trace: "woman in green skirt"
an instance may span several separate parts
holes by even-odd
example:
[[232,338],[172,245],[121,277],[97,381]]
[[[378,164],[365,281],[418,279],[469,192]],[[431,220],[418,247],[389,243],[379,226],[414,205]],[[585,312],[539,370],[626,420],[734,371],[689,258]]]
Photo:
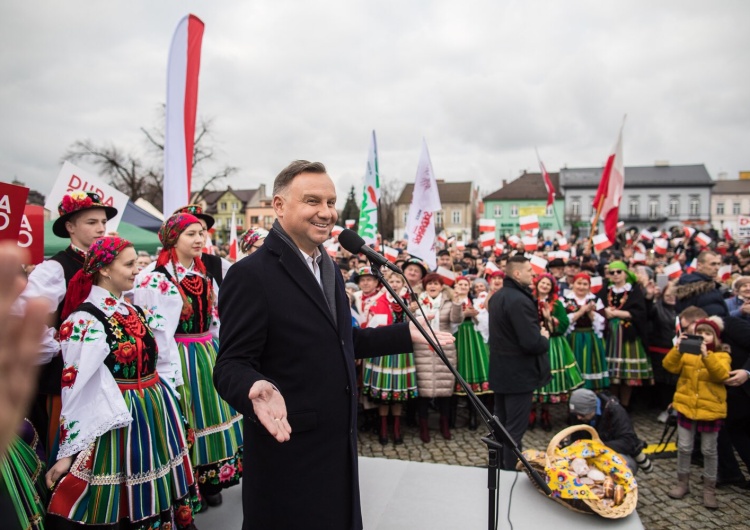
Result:
[[5,455],[0,458],[0,512],[3,518],[3,528],[26,530],[43,530],[47,499],[49,492],[45,483],[45,459],[35,430],[28,420],[24,420],[19,435],[11,442]]
[[[566,403],[570,392],[583,384],[583,379],[578,368],[574,355],[564,335],[567,331],[569,324],[568,316],[562,303],[558,298],[558,287],[555,279],[550,273],[544,273],[534,278],[534,292],[537,303],[540,325],[547,329],[549,333],[549,352],[551,379],[548,384],[535,391],[533,400],[541,404],[541,424],[545,431],[551,431],[551,421],[549,411],[549,403]],[[536,420],[536,411],[533,407],[529,421],[529,427],[534,428]]]

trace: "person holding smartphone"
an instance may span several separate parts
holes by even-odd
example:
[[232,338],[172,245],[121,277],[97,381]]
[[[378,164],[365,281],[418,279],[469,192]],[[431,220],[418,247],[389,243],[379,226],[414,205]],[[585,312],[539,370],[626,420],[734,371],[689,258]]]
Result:
[[726,388],[723,383],[729,376],[731,368],[731,358],[726,347],[720,342],[724,325],[721,318],[713,316],[698,320],[687,329],[696,335],[681,334],[673,347],[663,360],[663,366],[668,371],[679,375],[677,386],[672,405],[678,414],[678,437],[677,484],[667,493],[671,498],[681,499],[689,493],[689,476],[694,437],[697,432],[701,432],[701,451],[704,457],[703,486],[703,503],[707,508],[716,509],[718,505],[715,493],[718,465],[717,443],[719,431],[727,414]]

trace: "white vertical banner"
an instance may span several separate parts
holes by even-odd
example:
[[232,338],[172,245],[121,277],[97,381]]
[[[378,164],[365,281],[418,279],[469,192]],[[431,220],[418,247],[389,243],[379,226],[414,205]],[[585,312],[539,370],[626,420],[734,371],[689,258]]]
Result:
[[380,191],[377,148],[377,144],[375,131],[373,129],[364,181],[362,204],[361,202],[358,233],[368,245],[377,244],[378,220],[377,210],[380,197]]
[[236,261],[238,257],[238,238],[236,220],[235,213],[233,210],[231,220],[231,224],[229,240],[230,258]]
[[413,196],[408,215],[407,230],[408,241],[407,252],[422,259],[429,265],[431,269],[435,269],[436,265],[435,241],[436,237],[434,214],[442,209],[435,176],[427,147],[426,140],[423,139],[422,148],[414,186]]

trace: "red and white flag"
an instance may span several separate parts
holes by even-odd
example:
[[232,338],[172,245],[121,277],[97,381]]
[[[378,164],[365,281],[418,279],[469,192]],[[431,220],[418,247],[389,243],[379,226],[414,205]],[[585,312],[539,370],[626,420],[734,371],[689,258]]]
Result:
[[654,238],[653,234],[649,231],[645,229],[642,229],[639,235],[639,240],[647,241],[652,241]]
[[493,262],[492,261],[488,261],[485,267],[485,275],[487,275],[493,272],[498,271],[500,270],[498,266]]
[[232,260],[236,262],[238,255],[238,241],[237,228],[235,216],[235,212],[232,212],[231,225],[230,229],[229,250],[230,250],[229,255]]
[[602,289],[603,282],[602,281],[602,277],[600,276],[592,276],[591,279],[590,289],[592,293],[596,294],[597,293]]
[[517,248],[518,246],[521,242],[521,238],[514,234],[507,238],[508,242],[513,248]]
[[434,214],[442,209],[437,182],[431,162],[426,142],[423,138],[422,149],[415,179],[413,196],[408,215],[407,231],[408,239],[407,252],[412,255],[418,256],[428,264],[430,269],[434,269],[436,265],[435,238],[436,238]]
[[722,265],[718,270],[717,277],[720,281],[725,282],[731,278],[732,266],[730,265]]
[[465,250],[466,246],[465,242],[463,241],[457,241],[456,244],[456,248],[461,251]]
[[685,236],[688,239],[692,237],[696,232],[696,229],[692,227],[684,226],[683,228]]
[[633,262],[636,263],[643,263],[645,264],[647,258],[645,253],[639,252],[635,252],[633,256]]
[[730,241],[734,240],[731,229],[727,227],[727,228],[724,229],[724,237],[725,241]]
[[493,232],[485,232],[480,235],[479,240],[480,245],[485,248],[494,246],[496,242],[495,233]]
[[349,219],[345,220],[345,225],[347,229],[353,229],[356,224],[356,220],[354,219]]
[[491,230],[493,233],[496,229],[496,220],[492,219],[479,219],[479,231],[482,232],[490,232]]
[[525,251],[530,252],[537,250],[538,244],[538,238],[531,236],[523,236],[522,240]]
[[554,204],[556,194],[552,183],[549,175],[537,151],[537,156],[540,168],[541,173],[545,186],[547,193],[547,207]]
[[211,230],[209,230],[205,232],[205,245],[202,250],[205,253],[213,255],[214,253],[214,248],[215,248],[212,242],[211,235]]
[[712,238],[704,233],[700,232],[695,236],[695,240],[703,247],[708,247],[712,240]]
[[605,232],[610,240],[614,244],[616,235],[619,207],[623,193],[624,185],[624,168],[622,144],[622,134],[624,126],[624,119],[614,146],[607,160],[593,204],[594,208],[600,212],[600,218],[604,221]]
[[521,231],[525,231],[537,229],[540,227],[538,217],[535,213],[531,215],[523,216],[519,218],[520,228]]
[[541,257],[537,256],[531,256],[530,261],[531,266],[534,271],[534,273],[538,275],[546,272],[546,269],[548,262],[547,260]]
[[399,254],[399,250],[388,246],[383,246],[384,255],[390,262],[395,263],[397,260]]
[[612,243],[606,233],[601,233],[603,234],[598,234],[593,237],[592,242],[594,243],[594,247],[597,252],[600,252],[612,246]]
[[669,243],[668,239],[659,238],[654,239],[654,246],[653,248],[655,253],[659,255],[666,255],[668,249]]
[[190,202],[198,89],[202,39],[204,30],[204,23],[194,15],[190,14],[180,20],[173,36],[169,53],[167,79],[167,93],[165,111],[164,169],[163,188],[163,212],[172,212]]
[[664,273],[668,275],[669,279],[673,279],[678,278],[682,275],[682,270],[681,266],[679,262],[675,261],[663,268]]
[[498,241],[495,245],[494,252],[497,255],[502,255],[503,251],[504,251],[504,247],[503,243],[499,242]]
[[338,225],[334,225],[334,226],[331,231],[331,237],[338,237],[344,229],[344,228]]
[[456,274],[452,271],[446,268],[442,267],[438,267],[436,271],[442,278],[445,284],[452,287],[455,282]]
[[340,245],[339,243],[332,243],[324,247],[327,253],[330,257],[335,258],[338,252]]
[[437,240],[441,245],[445,245],[447,241],[447,235],[445,230],[442,230],[437,236]]
[[561,250],[565,251],[569,250],[570,247],[568,242],[566,238],[565,237],[562,237],[558,238],[558,248]]
[[695,271],[697,268],[697,258],[693,258],[693,259],[686,269],[686,272],[689,273],[695,272]]
[[627,246],[631,246],[633,243],[633,237],[631,232],[629,231],[627,231],[626,236],[626,244]]

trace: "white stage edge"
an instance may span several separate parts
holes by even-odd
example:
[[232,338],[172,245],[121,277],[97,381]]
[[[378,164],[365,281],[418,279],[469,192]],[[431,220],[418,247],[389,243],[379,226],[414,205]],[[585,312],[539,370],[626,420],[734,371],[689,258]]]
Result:
[[[369,530],[439,530],[443,529],[480,530],[487,528],[487,507],[488,503],[487,470],[479,468],[360,457],[359,462],[360,482],[364,529]],[[624,530],[639,530],[643,528],[636,511],[623,519],[612,520],[574,512],[541,495],[534,487],[524,473],[500,471],[499,529],[510,529],[507,518],[510,504],[510,517],[514,530],[553,528],[557,530],[611,529]],[[224,493],[224,504],[196,517],[196,524],[200,530],[220,528],[240,530],[242,521],[241,487],[234,487]]]

